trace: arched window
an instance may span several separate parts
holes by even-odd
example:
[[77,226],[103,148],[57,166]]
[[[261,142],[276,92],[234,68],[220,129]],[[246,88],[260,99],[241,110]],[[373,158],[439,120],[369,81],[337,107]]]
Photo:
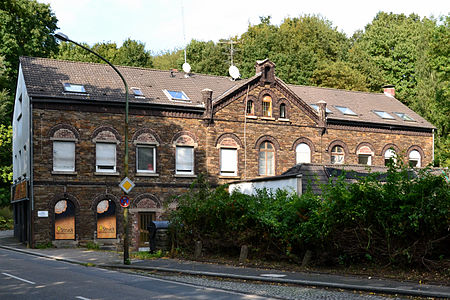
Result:
[[274,175],[275,173],[275,151],[274,147],[272,143],[266,141],[261,144],[259,150],[259,175]]
[[304,163],[310,163],[311,161],[311,150],[309,146],[305,143],[301,143],[296,146],[296,162],[297,164]]
[[384,154],[385,160],[385,165],[386,167],[391,159],[392,159],[393,162],[396,163],[396,153],[393,149],[389,149],[385,151],[385,156]]
[[416,150],[412,150],[409,154],[409,158],[408,156],[409,162],[409,166],[412,167],[421,167],[421,156],[420,152]]
[[252,100],[248,100],[247,103],[246,110],[246,114],[249,115],[254,115],[254,102]]
[[344,163],[345,153],[343,147],[337,145],[332,148],[331,155],[331,163],[334,164],[342,164]]
[[75,240],[75,207],[73,203],[69,200],[64,199],[57,202],[54,207],[55,218],[54,222],[55,234],[55,240]]
[[262,105],[263,117],[272,117],[272,100],[271,96],[267,95],[263,97]]
[[281,105],[280,103],[280,118],[284,118],[283,119],[287,118],[286,109],[286,104],[282,103]]
[[106,199],[101,201],[97,205],[97,238],[101,239],[116,238],[117,228],[116,216],[115,203],[111,200]]
[[370,165],[372,164],[372,160],[373,152],[370,148],[369,146],[361,146],[357,151],[358,160],[358,164],[366,165]]

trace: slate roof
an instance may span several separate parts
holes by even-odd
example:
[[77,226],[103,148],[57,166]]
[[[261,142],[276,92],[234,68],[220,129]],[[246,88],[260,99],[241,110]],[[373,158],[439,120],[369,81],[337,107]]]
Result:
[[[72,100],[81,100],[113,102],[123,102],[125,98],[124,86],[120,78],[109,65],[102,64],[66,61],[43,58],[21,57],[20,60],[28,93],[32,97],[54,98]],[[213,90],[213,105],[239,89],[245,87],[248,82],[255,80],[262,75],[259,73],[248,79],[233,81],[228,77],[194,74],[187,76],[182,72],[175,72],[133,67],[117,66],[127,81],[129,88],[135,87],[140,88],[144,95],[144,98],[135,97],[130,89],[130,103],[155,104],[174,106],[204,108],[204,105],[201,92],[204,88]],[[328,121],[361,122],[367,124],[395,125],[404,127],[432,129],[435,127],[399,101],[382,93],[374,93],[356,92],[343,90],[285,84],[281,79],[277,78],[278,82],[294,93],[307,104],[314,104],[321,100],[327,101],[327,107],[333,112],[327,116]],[[182,91],[190,98],[190,102],[169,100],[162,90]],[[84,85],[87,93],[81,94],[64,92],[63,83],[80,84]],[[336,105],[346,106],[352,109],[358,116],[345,115],[335,108]],[[372,110],[379,110],[389,112],[395,120],[383,119],[374,114]],[[404,121],[393,112],[405,113],[416,121]]]
[[[331,110],[332,114],[327,114],[327,119],[334,120],[352,120],[357,122],[380,123],[404,126],[427,128],[431,129],[435,127],[408,107],[392,96],[388,96],[383,93],[375,93],[351,91],[328,88],[323,88],[308,86],[289,85],[288,87],[304,101],[309,104],[315,104],[321,100],[327,102],[327,108]],[[345,115],[336,108],[335,105],[348,107],[358,115],[356,116]],[[384,111],[388,113],[396,119],[383,119],[374,113],[373,110]],[[394,113],[405,113],[416,121],[404,121]]]

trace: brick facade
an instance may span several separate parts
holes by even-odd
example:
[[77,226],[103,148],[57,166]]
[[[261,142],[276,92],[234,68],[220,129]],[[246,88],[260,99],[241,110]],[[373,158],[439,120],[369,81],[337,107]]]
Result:
[[[258,168],[260,145],[268,141],[273,147],[275,162],[275,175],[280,175],[296,164],[296,146],[304,142],[311,150],[311,163],[329,164],[331,160],[331,149],[336,144],[344,149],[344,164],[358,164],[357,150],[363,146],[373,152],[371,165],[384,165],[384,153],[391,147],[406,156],[415,149],[421,154],[421,166],[429,164],[433,157],[433,130],[407,127],[377,125],[354,121],[344,122],[323,119],[326,113],[318,113],[289,88],[274,76],[274,64],[267,62],[256,69],[263,74],[250,79],[235,88],[217,95],[211,90],[204,89],[200,94],[205,105],[202,109],[180,109],[173,107],[153,109],[139,103],[130,105],[129,120],[129,177],[136,185],[130,193],[131,244],[134,250],[139,248],[141,214],[150,213],[155,220],[166,220],[167,206],[174,208],[172,200],[186,191],[198,174],[206,174],[213,185],[239,180],[260,177]],[[44,98],[38,101],[34,100],[32,108],[32,124],[33,174],[32,187],[34,206],[32,213],[32,245],[50,242],[72,245],[93,242],[115,245],[120,248],[123,230],[122,210],[119,200],[123,193],[118,185],[124,176],[124,115],[122,105],[90,102],[86,106],[85,100],[71,101],[52,101]],[[61,200],[71,201],[75,207],[75,241],[55,241],[55,204]],[[117,238],[113,239],[97,239],[97,203],[106,199],[115,206]],[[75,170],[70,172],[58,172],[53,170],[53,145],[55,141],[71,141],[75,143]],[[115,172],[103,173],[96,172],[96,143],[106,141],[116,145],[116,159]],[[136,172],[136,148],[141,143],[156,147],[156,168],[154,172]],[[188,145],[194,148],[194,175],[176,175],[176,145]],[[237,149],[237,173],[230,176],[221,176],[221,147]],[[262,99],[267,96],[272,99],[272,111],[270,116],[263,117]],[[254,101],[253,115],[245,115],[248,100]],[[285,105],[286,113],[281,119],[279,109],[281,104]],[[48,211],[48,217],[38,217],[38,211]]]

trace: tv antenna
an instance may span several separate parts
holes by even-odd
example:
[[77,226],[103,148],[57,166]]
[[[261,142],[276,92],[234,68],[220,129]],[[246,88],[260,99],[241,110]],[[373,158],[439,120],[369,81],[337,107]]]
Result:
[[181,4],[182,20],[183,35],[184,43],[184,62],[182,66],[183,71],[186,73],[185,76],[189,76],[186,74],[189,74],[191,70],[191,66],[187,62],[187,56],[186,49],[187,45],[186,42],[185,25],[184,16],[184,10],[183,1],[181,0]]
[[239,70],[234,64],[233,56],[236,51],[236,49],[234,49],[233,45],[239,43],[230,39],[228,40],[220,40],[219,43],[229,44],[230,46],[230,62],[231,64],[228,71],[229,71],[230,76],[235,80],[239,78],[240,77],[240,73]]

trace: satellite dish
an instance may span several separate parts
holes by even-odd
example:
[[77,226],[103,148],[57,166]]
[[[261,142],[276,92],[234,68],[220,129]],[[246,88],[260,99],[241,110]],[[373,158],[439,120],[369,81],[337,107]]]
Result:
[[238,68],[236,66],[232,65],[231,67],[230,65],[229,72],[230,76],[235,80],[239,78],[240,77],[240,73]]
[[191,69],[191,67],[186,61],[182,66],[183,71],[186,73],[190,73]]

